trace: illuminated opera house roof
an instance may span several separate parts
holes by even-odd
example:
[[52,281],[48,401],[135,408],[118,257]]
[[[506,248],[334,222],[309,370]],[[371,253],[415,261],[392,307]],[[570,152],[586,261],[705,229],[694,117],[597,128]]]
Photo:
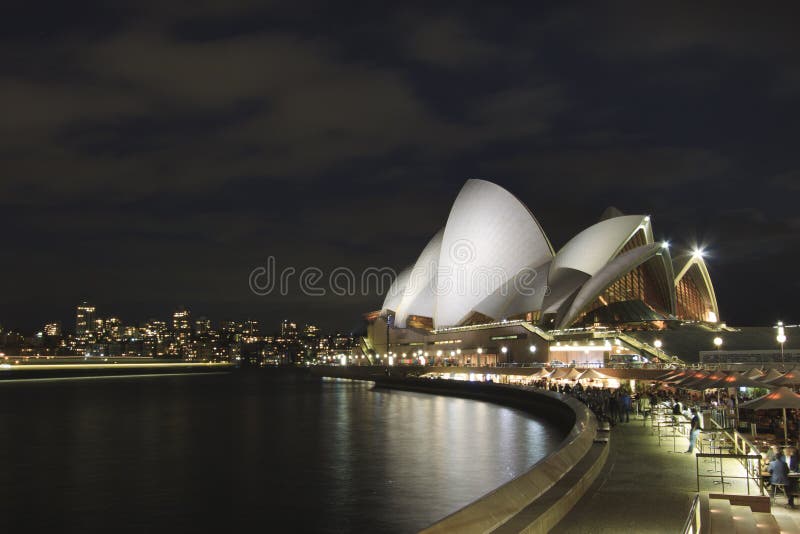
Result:
[[394,327],[440,328],[491,322],[506,319],[527,319],[550,329],[592,324],[613,324],[675,320],[716,322],[718,317],[717,303],[710,277],[700,250],[673,262],[668,244],[654,242],[651,218],[645,215],[625,215],[614,208],[607,209],[599,222],[581,231],[555,252],[546,234],[530,210],[508,191],[490,181],[467,180],[456,199],[444,227],[431,238],[416,261],[397,276],[384,300],[382,313],[394,316]]

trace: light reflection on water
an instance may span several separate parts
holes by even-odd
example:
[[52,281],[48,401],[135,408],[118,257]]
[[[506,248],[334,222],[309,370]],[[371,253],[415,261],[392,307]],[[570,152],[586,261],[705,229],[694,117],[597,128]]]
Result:
[[29,529],[80,529],[85,532],[158,530],[207,531],[255,526],[267,530],[279,524],[292,526],[291,530],[332,532],[353,531],[411,532],[434,522],[526,470],[556,446],[561,437],[556,430],[516,410],[477,401],[417,393],[372,389],[369,383],[338,380],[317,380],[296,375],[256,372],[224,375],[95,380],[52,383],[0,384],[0,531],[12,532],[20,520]]

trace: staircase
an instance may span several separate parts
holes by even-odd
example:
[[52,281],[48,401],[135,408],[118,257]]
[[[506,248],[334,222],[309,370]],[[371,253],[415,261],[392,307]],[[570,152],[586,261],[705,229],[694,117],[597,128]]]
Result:
[[800,533],[800,526],[797,521],[800,517],[800,512],[780,509],[775,512],[753,510],[769,510],[769,497],[725,494],[716,494],[700,493],[701,518],[700,533],[707,534],[781,534]]

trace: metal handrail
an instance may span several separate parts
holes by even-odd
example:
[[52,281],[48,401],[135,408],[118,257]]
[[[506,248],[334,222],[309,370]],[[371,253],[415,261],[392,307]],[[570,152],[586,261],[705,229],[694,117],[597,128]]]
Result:
[[682,534],[699,534],[701,525],[700,502],[700,497],[699,493],[693,497],[687,517],[682,530]]
[[[761,484],[760,477],[753,476],[750,469],[745,468],[745,476],[724,475],[722,460],[727,459],[737,459],[744,463],[753,460],[760,460],[760,455],[733,454],[725,453],[695,453],[696,465],[696,469],[697,491],[700,492],[700,478],[718,478],[722,486],[721,488],[723,495],[725,492],[725,479],[745,479],[747,486],[747,494],[750,495],[750,480],[752,479],[756,488],[763,494],[763,485]],[[700,458],[712,458],[720,460],[720,468],[719,475],[700,475],[699,462]]]

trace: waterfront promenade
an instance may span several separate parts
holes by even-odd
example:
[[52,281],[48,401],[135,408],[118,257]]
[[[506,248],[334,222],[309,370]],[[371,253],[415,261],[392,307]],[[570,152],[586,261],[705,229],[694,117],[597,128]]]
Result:
[[[651,434],[650,425],[644,426],[641,419],[637,417],[629,423],[617,424],[611,431],[611,447],[607,463],[595,482],[567,515],[552,531],[561,534],[588,534],[628,532],[647,533],[677,533],[681,532],[697,487],[695,454],[673,453],[672,439],[659,445],[657,437]],[[781,530],[787,532],[800,532],[800,511],[786,509],[782,504],[786,501],[780,496],[771,513],[781,520],[781,526],[796,527],[796,530]],[[744,493],[745,487],[739,480],[726,493]],[[688,440],[682,437],[677,439],[677,450],[684,451],[688,446]],[[707,466],[701,461],[701,472],[705,472]]]

